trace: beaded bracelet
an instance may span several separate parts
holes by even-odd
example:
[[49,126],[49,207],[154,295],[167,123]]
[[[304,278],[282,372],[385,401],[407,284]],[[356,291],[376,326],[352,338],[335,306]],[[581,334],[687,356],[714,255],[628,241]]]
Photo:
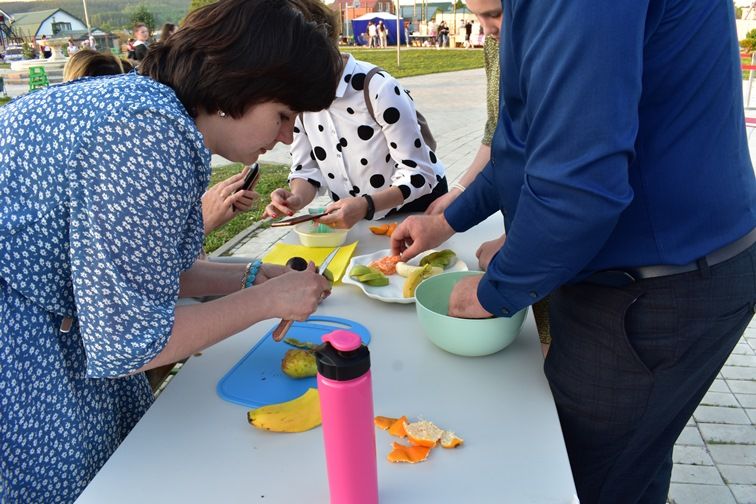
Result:
[[257,259],[246,266],[244,274],[242,278],[242,289],[247,288],[253,285],[262,263],[261,259]]
[[451,184],[451,189],[456,188],[460,190],[460,192],[464,192],[466,189],[466,187],[460,183],[459,182],[455,182]]

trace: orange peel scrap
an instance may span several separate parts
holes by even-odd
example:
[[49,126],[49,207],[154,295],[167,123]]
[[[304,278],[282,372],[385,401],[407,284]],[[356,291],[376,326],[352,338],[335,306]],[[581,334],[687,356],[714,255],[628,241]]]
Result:
[[457,436],[454,432],[448,431],[444,431],[440,439],[440,445],[444,448],[455,448],[463,443],[464,441],[463,439]]
[[389,417],[379,416],[374,417],[374,424],[379,428],[383,430],[389,430],[390,428],[398,419]]
[[405,422],[404,427],[409,441],[414,445],[419,446],[434,447],[439,441],[444,433],[444,431],[431,422],[426,420],[410,423]]
[[391,426],[388,430],[389,434],[396,437],[402,438],[406,437],[407,434],[405,429],[405,425],[408,420],[406,416],[402,416],[402,417],[396,420]]
[[393,441],[392,446],[392,451],[388,454],[387,459],[389,462],[398,463],[415,463],[422,462],[426,460],[431,450],[431,447],[421,446],[407,446]]
[[374,234],[379,235],[386,235],[388,231],[389,227],[389,224],[381,224],[383,225],[369,227],[370,231]]

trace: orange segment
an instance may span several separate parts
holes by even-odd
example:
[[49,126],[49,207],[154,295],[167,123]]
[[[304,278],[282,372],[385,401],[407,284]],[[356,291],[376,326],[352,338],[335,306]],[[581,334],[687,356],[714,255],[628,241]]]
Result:
[[402,417],[396,420],[391,426],[388,430],[389,434],[400,438],[404,438],[407,434],[405,430],[405,425],[408,420],[406,416],[402,416]]
[[373,268],[377,269],[386,275],[393,275],[396,271],[396,264],[401,261],[401,256],[397,255],[398,256],[386,256],[370,263],[369,266]]
[[408,439],[412,444],[417,446],[434,447],[441,438],[444,432],[444,431],[431,422],[429,421],[417,421],[419,422],[407,423],[405,421],[404,427]]
[[443,448],[454,448],[462,444],[464,440],[456,435],[456,434],[450,431],[444,431],[440,439],[440,443]]
[[430,453],[431,448],[422,446],[407,446],[394,442],[392,445],[392,450],[387,457],[388,461],[396,463],[416,463],[425,461]]
[[379,416],[374,417],[374,422],[377,427],[383,430],[388,430],[398,419],[394,418]]
[[379,235],[383,235],[387,234],[389,228],[389,224],[381,224],[383,225],[369,227],[370,231],[374,234]]
[[388,224],[388,228],[386,232],[384,233],[388,236],[391,236],[393,232],[394,232],[398,225],[397,223],[390,223],[392,224]]

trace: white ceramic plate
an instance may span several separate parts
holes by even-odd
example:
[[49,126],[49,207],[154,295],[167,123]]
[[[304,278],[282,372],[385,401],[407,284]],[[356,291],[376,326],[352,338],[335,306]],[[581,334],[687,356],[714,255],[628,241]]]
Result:
[[[407,298],[403,297],[403,286],[406,278],[396,274],[388,276],[389,281],[389,285],[377,287],[367,285],[352,279],[348,274],[354,265],[360,264],[367,265],[376,260],[392,254],[390,249],[384,249],[368,255],[356,256],[352,258],[342,279],[342,283],[354,285],[362,289],[367,296],[381,301],[406,304],[415,302],[415,297]],[[462,260],[457,259],[456,263],[445,269],[445,272],[458,271],[467,271],[468,267]],[[422,257],[436,251],[432,249],[422,253],[408,262],[412,265],[419,265],[419,262]]]

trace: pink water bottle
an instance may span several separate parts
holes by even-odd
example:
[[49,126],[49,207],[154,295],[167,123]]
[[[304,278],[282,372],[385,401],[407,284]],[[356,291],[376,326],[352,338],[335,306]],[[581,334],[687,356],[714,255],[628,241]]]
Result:
[[377,471],[369,349],[363,345],[359,336],[349,331],[337,330],[321,337],[324,343],[316,352],[318,389],[320,399],[331,504],[378,504]]

